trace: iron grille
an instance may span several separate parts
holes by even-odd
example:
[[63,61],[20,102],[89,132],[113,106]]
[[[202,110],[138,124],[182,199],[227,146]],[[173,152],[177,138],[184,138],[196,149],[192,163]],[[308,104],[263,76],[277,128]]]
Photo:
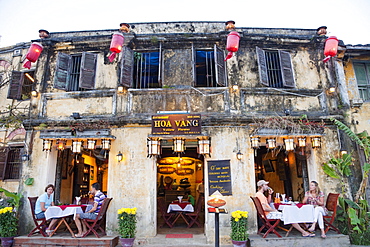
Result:
[[70,77],[68,83],[68,90],[71,91],[82,91],[85,89],[80,88],[79,85],[80,73],[81,69],[81,65],[82,55],[73,55],[72,57],[70,71]]
[[5,179],[19,179],[21,165],[22,163],[21,155],[22,156],[23,147],[13,147],[9,149],[6,167],[4,180]]
[[160,52],[134,52],[134,88],[138,89],[151,88],[156,88],[160,87],[159,79],[160,59]]
[[205,51],[197,50],[196,53],[196,82],[195,86],[198,87],[216,87],[218,86],[216,81],[215,70],[215,66],[214,51]]
[[265,51],[265,54],[267,66],[267,70],[269,82],[269,86],[271,87],[278,88],[283,88],[283,81],[281,69],[279,54],[277,51]]

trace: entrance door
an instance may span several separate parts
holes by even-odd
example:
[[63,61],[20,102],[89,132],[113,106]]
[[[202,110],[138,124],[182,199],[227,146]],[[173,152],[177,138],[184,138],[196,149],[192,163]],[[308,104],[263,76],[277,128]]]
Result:
[[308,178],[306,156],[301,154],[298,150],[287,152],[283,149],[270,150],[265,147],[259,147],[261,148],[256,150],[257,155],[255,158],[255,167],[256,181],[264,179],[263,180],[269,181],[269,186],[277,193],[284,194],[288,197],[291,196],[294,201],[301,201],[304,197],[304,193],[308,185]]
[[[196,148],[187,147],[186,151],[184,153],[180,154],[173,153],[172,148],[162,148],[162,154],[157,160],[157,193],[158,203],[163,203],[166,213],[169,208],[169,204],[173,203],[179,205],[180,209],[185,207],[196,210],[197,201],[203,199],[204,195],[198,191],[202,191],[204,172],[204,161],[203,157],[198,155]],[[204,232],[204,210],[202,209],[199,215],[199,220],[202,227],[198,228],[196,224],[191,228],[189,229],[186,221],[181,217],[177,220],[172,229],[171,229],[165,224],[160,207],[162,205],[158,205],[157,219],[158,225],[157,229],[159,234],[172,233],[191,233],[195,234]],[[180,197],[183,202],[193,203],[192,207],[187,207],[184,203],[180,204],[179,199]],[[178,211],[172,211],[173,219],[175,218]],[[190,220],[186,216],[186,212],[182,212],[189,224]],[[172,205],[169,209],[173,209]]]
[[105,150],[97,149],[90,151],[83,151],[77,154],[72,153],[70,149],[65,149],[61,151],[58,151],[58,155],[56,171],[55,192],[55,200],[60,203],[67,204],[73,203],[76,196],[82,197],[81,202],[88,202],[89,198],[90,185],[96,182],[100,183],[103,192],[105,193],[107,189],[108,167],[109,152]]

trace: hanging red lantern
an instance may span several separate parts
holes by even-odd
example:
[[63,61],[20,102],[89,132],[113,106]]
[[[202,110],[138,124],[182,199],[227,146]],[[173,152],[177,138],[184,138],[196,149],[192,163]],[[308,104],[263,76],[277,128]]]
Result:
[[337,55],[338,45],[339,42],[337,38],[338,37],[332,36],[326,40],[324,51],[325,58],[323,60],[324,63],[328,61],[329,61],[330,58],[335,56]]
[[27,61],[24,63],[23,67],[26,68],[30,69],[31,68],[31,64],[32,62],[36,62],[40,55],[43,49],[43,47],[40,43],[34,42],[33,42],[30,47],[26,55],[26,57]]
[[233,56],[233,52],[237,52],[239,47],[239,43],[240,37],[239,33],[235,31],[233,31],[229,33],[227,39],[227,43],[226,48],[229,52],[224,61],[228,60],[229,59]]
[[124,37],[123,34],[117,32],[113,34],[111,43],[110,47],[110,51],[113,53],[108,57],[110,62],[111,62],[115,59],[116,55],[116,54],[121,52],[124,41]]

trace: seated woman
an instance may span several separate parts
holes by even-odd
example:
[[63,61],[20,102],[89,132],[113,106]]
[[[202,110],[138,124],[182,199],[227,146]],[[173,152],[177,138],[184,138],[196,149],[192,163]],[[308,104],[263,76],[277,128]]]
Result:
[[[38,198],[35,205],[35,215],[37,219],[40,219],[45,218],[45,212],[49,206],[54,206],[53,197],[54,187],[52,184],[48,184],[45,189],[45,193],[38,197]],[[59,219],[52,219],[47,229],[46,228],[46,233],[49,235],[53,230],[58,220]]]
[[87,232],[86,225],[81,222],[81,219],[90,219],[95,220],[103,202],[106,197],[100,190],[100,185],[99,183],[95,183],[91,185],[91,189],[90,193],[94,195],[94,202],[93,206],[90,210],[86,212],[81,214],[77,214],[76,217],[75,222],[78,229],[78,234],[75,235],[75,237],[80,238]]
[[321,236],[322,238],[326,238],[326,233],[325,235],[323,216],[327,215],[327,211],[324,205],[324,193],[320,190],[317,182],[315,181],[311,181],[310,186],[310,190],[306,192],[305,191],[305,196],[302,202],[308,204],[315,205],[314,220],[313,224],[312,225],[308,230],[314,233],[317,221],[319,223],[319,227],[321,230]]

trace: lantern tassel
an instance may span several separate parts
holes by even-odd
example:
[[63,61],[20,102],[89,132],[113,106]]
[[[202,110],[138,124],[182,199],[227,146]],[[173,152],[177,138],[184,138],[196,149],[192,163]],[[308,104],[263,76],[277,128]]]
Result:
[[113,62],[114,58],[115,60],[116,54],[114,51],[110,56],[109,54],[109,58],[108,56],[110,62]]
[[29,69],[31,68],[31,61],[27,60],[24,64],[23,67]]
[[228,60],[229,59],[233,56],[233,52],[229,52],[224,61]]
[[328,56],[324,58],[323,61],[325,63],[329,61],[331,57],[332,56]]

